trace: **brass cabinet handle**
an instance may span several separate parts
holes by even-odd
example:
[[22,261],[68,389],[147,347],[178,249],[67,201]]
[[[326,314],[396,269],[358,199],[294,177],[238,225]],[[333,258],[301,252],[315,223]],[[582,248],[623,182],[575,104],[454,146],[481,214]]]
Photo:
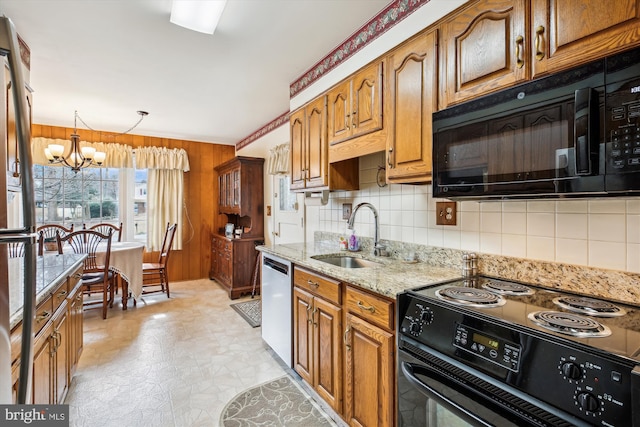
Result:
[[375,312],[375,307],[373,306],[365,306],[360,300],[359,302],[358,300],[357,305],[359,308],[370,312],[373,313]]
[[388,166],[391,168],[393,168],[393,165],[391,160],[391,156],[393,152],[393,147],[390,147],[388,151],[387,160]]
[[357,112],[358,111],[354,111],[351,116],[352,118],[352,126],[354,129],[357,128],[356,116]]
[[315,320],[315,314],[316,314],[318,310],[317,307],[314,307],[314,311],[313,309],[311,316],[312,324],[316,327],[318,326],[317,322]]
[[74,275],[73,273],[73,278],[77,279],[81,279],[82,278],[82,274],[80,273],[75,273]]
[[40,315],[36,316],[36,322],[40,323],[45,320],[51,316],[51,313],[47,311],[44,311],[42,315]]
[[346,129],[350,129],[350,121],[349,117],[350,119],[350,114],[346,114],[345,117],[345,127]]
[[67,291],[65,290],[63,291],[62,291],[57,294],[57,298],[60,299],[64,298],[67,294]]
[[309,286],[311,286],[317,288],[319,287],[319,284],[316,282],[314,282],[309,279],[307,282]]
[[347,350],[349,351],[351,350],[351,346],[349,343],[348,339],[348,335],[351,330],[351,326],[349,325],[346,329],[343,336],[343,341],[345,345]]
[[520,51],[523,44],[524,39],[523,36],[518,36],[516,39],[516,50],[515,54],[516,58],[516,64],[517,68],[522,68],[524,65],[524,60],[520,57],[521,55]]
[[307,314],[307,321],[309,324],[313,322],[310,312],[313,308],[313,307],[310,303],[306,310]]
[[535,46],[536,52],[535,56],[538,61],[542,60],[546,54],[540,49],[542,37],[544,33],[545,29],[543,26],[539,26],[536,30]]

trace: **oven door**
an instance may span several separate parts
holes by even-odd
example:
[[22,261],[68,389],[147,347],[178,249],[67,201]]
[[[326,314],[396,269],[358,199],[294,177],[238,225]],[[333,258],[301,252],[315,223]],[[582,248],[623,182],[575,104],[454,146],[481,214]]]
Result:
[[445,376],[440,374],[406,352],[399,350],[398,355],[398,427],[444,427],[489,426],[520,426],[529,425],[520,420],[516,421],[492,402],[473,395],[468,391],[462,389]]

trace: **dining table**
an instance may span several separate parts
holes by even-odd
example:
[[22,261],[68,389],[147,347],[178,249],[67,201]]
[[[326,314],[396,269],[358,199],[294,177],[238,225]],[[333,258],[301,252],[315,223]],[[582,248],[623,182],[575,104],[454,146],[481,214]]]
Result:
[[[129,294],[135,299],[139,299],[142,294],[143,272],[142,268],[143,260],[144,244],[139,242],[126,241],[122,242],[112,242],[109,263],[109,269],[118,275],[118,281],[122,288],[122,302],[123,310],[127,310],[127,305]],[[96,253],[96,260],[99,264],[104,262],[104,256],[106,252],[106,244],[100,244]]]
[[[127,304],[130,295],[135,300],[140,298],[142,294],[143,272],[142,268],[143,260],[143,254],[145,246],[142,242],[125,241],[123,242],[112,242],[109,263],[109,269],[117,275],[117,279],[122,291],[122,306],[123,310],[127,310]],[[98,245],[96,252],[96,262],[103,265],[106,252],[106,243],[103,242]],[[72,249],[66,244],[63,248],[63,253],[71,253]]]

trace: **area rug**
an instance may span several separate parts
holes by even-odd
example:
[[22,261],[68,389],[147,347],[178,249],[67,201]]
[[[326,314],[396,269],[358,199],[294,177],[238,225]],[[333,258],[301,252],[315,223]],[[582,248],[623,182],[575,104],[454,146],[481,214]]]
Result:
[[311,398],[307,397],[289,376],[285,376],[251,388],[237,395],[223,409],[221,417],[221,426],[228,427],[268,426],[279,427],[309,427],[336,426],[333,422],[323,413]]
[[261,325],[261,301],[262,300],[258,299],[247,301],[233,304],[229,305],[235,310],[253,327],[257,327]]

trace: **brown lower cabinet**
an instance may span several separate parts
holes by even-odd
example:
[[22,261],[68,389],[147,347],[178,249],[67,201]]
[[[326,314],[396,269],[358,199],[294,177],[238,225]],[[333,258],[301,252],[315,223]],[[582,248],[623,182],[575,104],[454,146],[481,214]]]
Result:
[[[211,262],[210,279],[215,279],[228,293],[230,298],[234,299],[238,298],[244,294],[250,294],[253,290],[254,286],[253,282],[257,259],[259,252],[255,250],[256,245],[264,243],[262,238],[239,238],[241,239],[230,238],[220,235],[213,235],[211,249]],[[259,273],[255,278],[257,282],[256,285],[256,293],[260,293]]]
[[[32,404],[60,404],[64,402],[72,376],[75,371],[83,347],[82,332],[83,325],[82,310],[81,274],[82,266],[57,286],[53,293],[37,306],[36,313],[33,363]],[[14,383],[14,403],[17,399],[17,382],[20,364],[19,360],[20,352],[15,350],[20,348],[21,323],[12,330],[12,379]]]
[[293,305],[294,329],[294,369],[350,426],[393,426],[395,422],[395,368],[394,301],[359,288],[322,275],[310,270],[296,266],[294,270]]

